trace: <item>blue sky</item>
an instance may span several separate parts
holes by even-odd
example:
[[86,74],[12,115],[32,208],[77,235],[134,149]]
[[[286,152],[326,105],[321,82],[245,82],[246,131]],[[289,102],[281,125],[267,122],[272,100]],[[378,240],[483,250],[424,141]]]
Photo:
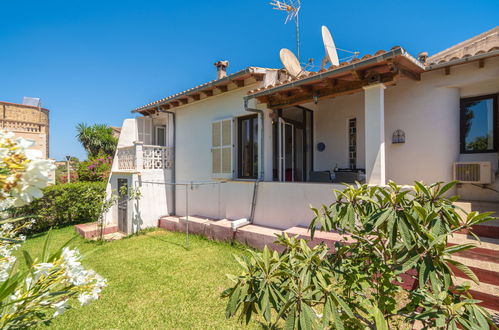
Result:
[[[271,9],[268,0],[226,1],[78,1],[10,1],[2,0],[0,4],[2,15],[0,22],[0,100],[20,103],[23,96],[41,97],[44,107],[51,109],[51,157],[59,159],[68,154],[83,158],[86,154],[75,139],[75,125],[80,122],[91,123],[103,123],[120,126],[124,118],[131,117],[131,109],[214,78],[216,73],[213,63],[224,58],[230,61],[229,73],[251,66],[280,67],[278,52],[284,47],[294,50],[295,44],[294,25],[284,25],[284,15]],[[489,29],[499,24],[499,0],[467,1],[346,1],[302,0],[301,22],[302,59],[314,58],[317,63],[324,57],[320,29],[321,25],[328,25],[338,48],[361,51],[361,55],[400,45],[414,55],[424,50],[432,54]]]

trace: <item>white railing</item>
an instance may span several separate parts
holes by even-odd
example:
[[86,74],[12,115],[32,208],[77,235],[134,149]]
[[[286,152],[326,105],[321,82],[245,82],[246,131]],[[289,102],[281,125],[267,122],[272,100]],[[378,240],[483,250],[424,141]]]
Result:
[[132,146],[128,147],[118,148],[117,152],[118,168],[121,170],[135,170],[136,168],[136,146]]
[[174,158],[173,148],[153,145],[144,145],[141,143],[135,143],[134,146],[118,148],[117,154],[118,168],[120,170],[128,171],[157,170],[161,170],[172,169],[173,165],[173,156]]

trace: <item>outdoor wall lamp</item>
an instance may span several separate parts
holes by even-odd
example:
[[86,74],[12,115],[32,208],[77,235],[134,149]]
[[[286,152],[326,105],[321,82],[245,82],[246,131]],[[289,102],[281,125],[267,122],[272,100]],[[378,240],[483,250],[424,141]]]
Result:
[[314,104],[318,104],[319,100],[319,92],[315,92],[313,96]]

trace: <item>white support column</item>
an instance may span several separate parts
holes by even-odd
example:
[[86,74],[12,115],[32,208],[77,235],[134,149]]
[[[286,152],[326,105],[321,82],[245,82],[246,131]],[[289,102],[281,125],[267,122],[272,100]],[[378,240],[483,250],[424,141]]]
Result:
[[373,185],[384,185],[386,180],[385,175],[385,143],[384,120],[384,89],[386,88],[384,84],[378,84],[364,87],[365,92],[365,151],[366,173],[366,183]]
[[143,150],[143,142],[139,141],[138,142],[134,142],[135,148],[135,155],[136,167],[136,171],[141,172],[144,170]]

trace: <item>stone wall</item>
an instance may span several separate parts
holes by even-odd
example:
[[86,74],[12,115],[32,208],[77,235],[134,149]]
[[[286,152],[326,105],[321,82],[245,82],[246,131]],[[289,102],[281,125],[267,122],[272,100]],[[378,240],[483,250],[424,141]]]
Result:
[[49,158],[49,110],[47,109],[24,105],[5,102],[0,102],[0,128],[9,131],[13,131],[18,136],[35,141],[35,149],[41,150],[43,158]]

